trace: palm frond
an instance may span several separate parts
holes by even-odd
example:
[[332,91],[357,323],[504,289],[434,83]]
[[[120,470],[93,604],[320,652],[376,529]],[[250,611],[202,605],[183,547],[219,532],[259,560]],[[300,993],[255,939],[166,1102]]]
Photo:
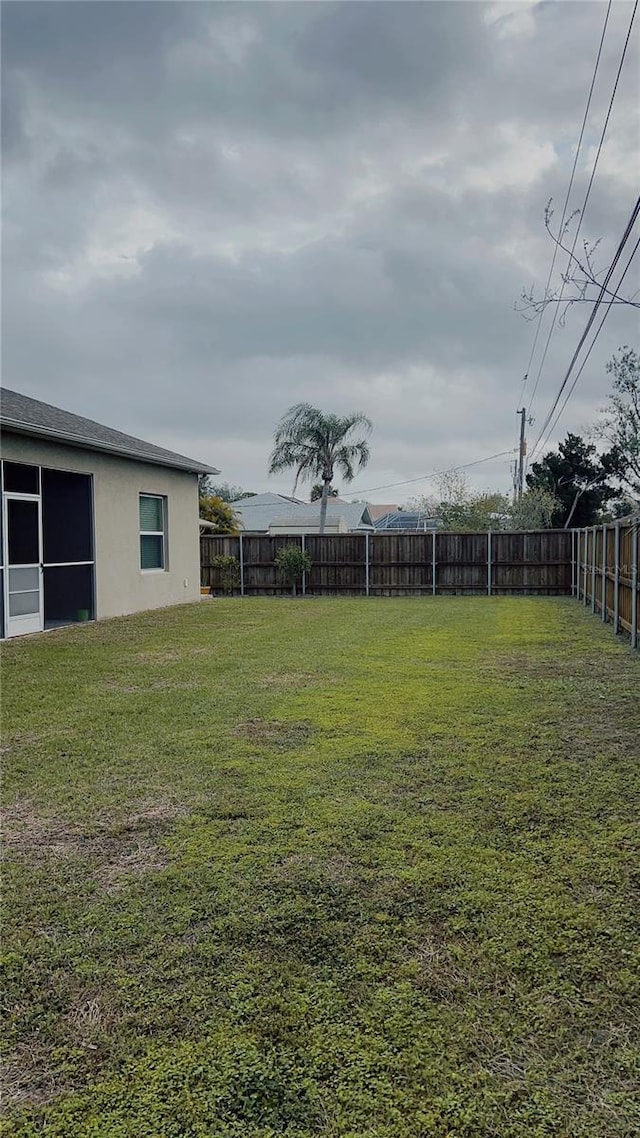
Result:
[[369,449],[365,439],[356,437],[358,430],[367,434],[372,430],[371,421],[364,414],[357,412],[343,417],[327,414],[307,403],[298,403],[289,408],[278,424],[274,436],[274,445],[269,462],[269,473],[276,473],[292,468],[296,470],[294,492],[300,479],[320,478],[330,480],[333,476],[333,469],[336,464],[342,470],[347,481],[351,481],[357,469],[361,469],[369,459]]

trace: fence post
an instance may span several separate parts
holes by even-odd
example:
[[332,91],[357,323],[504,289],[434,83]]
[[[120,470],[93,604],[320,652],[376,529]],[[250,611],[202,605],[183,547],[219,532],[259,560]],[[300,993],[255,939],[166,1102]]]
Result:
[[595,614],[596,608],[596,596],[595,592],[596,578],[596,528],[595,524],[592,528],[592,555],[591,578],[591,610],[593,614]]
[[436,586],[436,532],[434,529],[432,532],[432,595],[435,596],[437,591]]
[[638,645],[638,548],[640,537],[640,520],[633,520],[631,524],[632,564],[632,575],[631,598],[632,605],[631,620],[631,647],[635,649]]
[[487,535],[487,595],[491,595],[492,589],[492,535],[491,530],[488,530]]
[[583,602],[586,607],[588,602],[587,597],[587,562],[588,540],[588,532],[586,526],[583,531],[583,553],[584,557],[583,566]]
[[575,579],[576,575],[575,570],[575,566],[576,558],[575,553],[576,547],[575,536],[575,530],[572,528],[571,535],[571,595],[575,597]]
[[607,543],[607,527],[602,525],[602,621],[607,620]]
[[244,564],[243,541],[242,531],[239,536],[239,551],[240,573],[240,586],[241,596],[244,596],[244,591],[245,587],[244,582]]
[[370,535],[368,531],[365,534],[365,595],[370,596],[370,550],[369,543]]
[[614,606],[613,627],[614,635],[617,635],[619,631],[619,603],[620,555],[620,524],[618,521],[615,525],[614,552]]
[[[305,570],[302,577],[302,595],[306,594],[307,575]],[[305,535],[301,533],[301,548],[303,555],[306,549],[305,542]]]

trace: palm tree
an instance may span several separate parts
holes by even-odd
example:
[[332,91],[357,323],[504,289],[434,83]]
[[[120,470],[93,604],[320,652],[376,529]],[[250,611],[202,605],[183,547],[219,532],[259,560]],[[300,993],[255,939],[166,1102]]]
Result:
[[324,533],[328,499],[335,468],[339,471],[346,482],[352,482],[356,472],[366,466],[370,455],[368,443],[362,434],[368,435],[372,428],[371,421],[363,413],[355,413],[342,417],[324,413],[305,402],[291,406],[279,423],[274,436],[274,447],[270,458],[269,473],[277,473],[290,468],[295,468],[294,495],[299,480],[321,478],[322,491],[319,533]]

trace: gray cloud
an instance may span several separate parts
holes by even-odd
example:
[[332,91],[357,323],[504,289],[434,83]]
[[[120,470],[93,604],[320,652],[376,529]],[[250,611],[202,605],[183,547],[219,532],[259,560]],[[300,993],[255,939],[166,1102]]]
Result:
[[[564,196],[604,12],[603,4],[356,3],[338,4],[26,3],[3,5],[4,147],[4,382],[25,391],[214,462],[231,481],[264,489],[272,426],[290,403],[303,397],[333,409],[362,408],[374,418],[373,461],[360,486],[373,486],[505,449],[514,443],[517,396],[534,333],[512,307],[522,284],[544,282],[552,249],[541,224],[545,201]],[[626,68],[585,224],[585,235],[603,236],[603,264],[615,245],[633,201],[636,42]],[[560,428],[576,428],[592,417],[606,393],[605,359],[634,332],[628,312],[614,310]],[[576,308],[552,343],[534,411],[543,417],[587,316]],[[622,2],[613,9],[587,144],[597,137],[631,7]],[[509,484],[506,460],[473,473],[477,486]],[[581,162],[573,195],[578,203],[589,175]]]

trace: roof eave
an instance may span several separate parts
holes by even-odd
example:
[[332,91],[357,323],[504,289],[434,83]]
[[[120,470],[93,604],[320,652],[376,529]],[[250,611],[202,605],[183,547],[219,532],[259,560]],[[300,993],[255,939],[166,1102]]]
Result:
[[120,447],[53,429],[31,425],[3,417],[0,423],[2,429],[30,437],[43,438],[79,448],[107,453],[148,464],[164,466],[173,469],[182,470],[188,473],[217,475],[221,472],[216,468],[186,459],[182,462],[155,455],[146,456],[132,451],[124,447]]

